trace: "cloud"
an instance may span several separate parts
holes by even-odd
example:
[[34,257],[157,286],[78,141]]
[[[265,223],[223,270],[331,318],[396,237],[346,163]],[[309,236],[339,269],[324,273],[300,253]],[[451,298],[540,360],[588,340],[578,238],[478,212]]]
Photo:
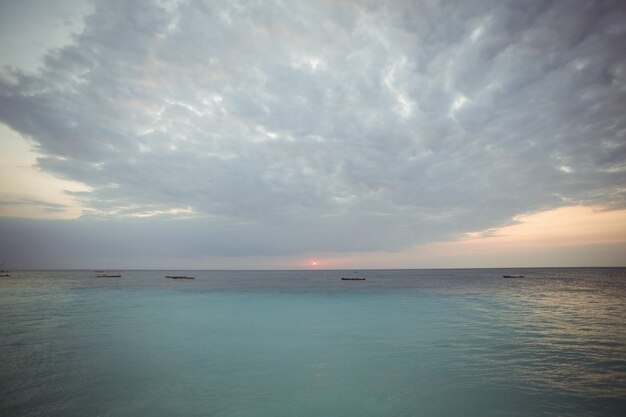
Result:
[[[0,82],[0,120],[37,143],[40,168],[63,178],[86,183],[93,191],[78,194],[89,213],[109,219],[124,237],[131,231],[155,238],[166,235],[188,236],[202,251],[251,255],[305,252],[392,250],[506,224],[519,214],[574,204],[590,204],[624,208],[626,176],[626,54],[626,9],[619,1],[527,2],[478,0],[459,3],[393,1],[382,4],[342,2],[144,2],[99,2],[72,44],[49,54],[40,73],[26,73],[4,68]],[[100,233],[100,222],[85,216],[79,223]],[[133,220],[128,216],[161,213],[167,219]]]
[[20,199],[16,200],[4,200],[0,201],[0,206],[23,206],[36,207],[51,212],[59,212],[65,210],[66,206],[62,204],[55,203],[43,201],[35,199]]

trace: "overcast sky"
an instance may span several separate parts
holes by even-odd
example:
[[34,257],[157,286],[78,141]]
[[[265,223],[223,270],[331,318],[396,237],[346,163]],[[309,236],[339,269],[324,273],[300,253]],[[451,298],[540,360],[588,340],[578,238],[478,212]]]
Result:
[[[626,4],[622,1],[505,1],[501,0],[431,1],[143,1],[36,2],[1,5],[2,32],[16,39],[0,43],[3,67],[0,72],[0,122],[19,137],[2,136],[0,140],[29,142],[38,172],[83,185],[83,190],[65,190],[82,215],[64,220],[19,215],[20,207],[38,206],[52,213],[71,209],[66,204],[40,198],[18,198],[17,178],[3,180],[14,195],[0,194],[3,204],[17,209],[0,218],[0,257],[22,267],[88,267],[100,261],[123,267],[211,267],[210,259],[227,258],[231,267],[288,267],[290,260],[393,254],[436,242],[453,242],[471,233],[497,229],[519,221],[519,216],[573,206],[587,206],[625,214],[626,197]],[[389,266],[417,267],[405,259]],[[612,246],[617,259],[625,252]]]

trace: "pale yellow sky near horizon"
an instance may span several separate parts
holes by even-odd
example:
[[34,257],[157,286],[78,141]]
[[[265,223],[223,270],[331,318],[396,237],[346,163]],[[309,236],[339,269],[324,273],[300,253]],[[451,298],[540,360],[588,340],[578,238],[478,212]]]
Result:
[[469,233],[457,240],[418,245],[406,250],[392,253],[382,252],[341,257],[320,257],[299,261],[293,266],[315,268],[350,268],[358,265],[362,268],[391,268],[395,265],[420,268],[510,267],[555,266],[555,260],[563,266],[626,266],[626,209],[616,210],[604,210],[600,207],[580,206],[567,206],[551,210],[519,216],[515,220],[516,224]]
[[[66,191],[88,191],[89,187],[83,184],[58,178],[37,168],[36,161],[38,156],[32,144],[19,134],[1,122],[0,124],[0,216],[63,219],[69,219],[78,217],[82,214],[82,209],[74,197],[66,193]],[[55,211],[48,210],[47,207],[57,207]]]

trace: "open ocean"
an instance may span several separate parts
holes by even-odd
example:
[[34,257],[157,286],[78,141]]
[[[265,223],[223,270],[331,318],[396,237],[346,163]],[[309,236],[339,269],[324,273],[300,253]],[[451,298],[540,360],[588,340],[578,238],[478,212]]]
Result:
[[[554,268],[542,269],[359,270],[366,281],[341,281],[339,277],[356,275],[351,271],[122,271],[123,278],[96,278],[93,271],[19,271],[0,279],[0,416],[13,416],[170,416],[364,417],[371,416],[626,416],[626,268]],[[194,275],[196,280],[171,280],[163,277],[172,273]],[[502,274],[525,274],[525,279],[503,279]]]

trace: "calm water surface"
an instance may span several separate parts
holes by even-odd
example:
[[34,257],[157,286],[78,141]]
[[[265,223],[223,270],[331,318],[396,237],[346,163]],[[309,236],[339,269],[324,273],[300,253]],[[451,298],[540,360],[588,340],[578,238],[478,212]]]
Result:
[[[573,268],[513,270],[410,270],[360,271],[367,281],[340,281],[353,271],[123,271],[123,278],[96,278],[93,271],[20,271],[0,280],[0,415],[5,416],[564,416],[626,416],[626,269]],[[194,274],[194,281],[165,279],[164,274]],[[525,274],[524,279],[502,279],[502,274]]]

